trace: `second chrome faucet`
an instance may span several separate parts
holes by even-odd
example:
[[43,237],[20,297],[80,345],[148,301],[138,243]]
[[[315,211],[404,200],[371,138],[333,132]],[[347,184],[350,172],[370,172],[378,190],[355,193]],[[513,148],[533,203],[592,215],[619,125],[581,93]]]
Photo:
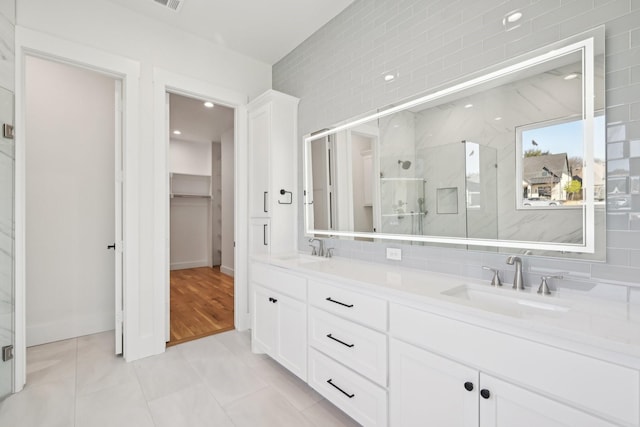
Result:
[[515,271],[513,283],[513,289],[520,290],[524,290],[524,283],[522,269],[522,258],[515,256],[508,256],[506,263],[509,265],[515,265]]

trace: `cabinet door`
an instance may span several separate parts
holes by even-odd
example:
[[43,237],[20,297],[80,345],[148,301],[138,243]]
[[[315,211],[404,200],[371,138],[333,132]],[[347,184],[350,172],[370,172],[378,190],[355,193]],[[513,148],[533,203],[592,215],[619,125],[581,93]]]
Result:
[[265,255],[270,253],[270,241],[271,237],[270,232],[270,221],[267,219],[253,219],[250,221],[249,240],[249,254],[252,255],[265,254]]
[[307,375],[307,309],[305,303],[280,295],[277,300],[278,316],[277,359],[280,363],[300,378],[306,381]]
[[278,309],[277,305],[278,296],[275,292],[259,286],[254,285],[253,300],[252,335],[252,347],[255,352],[263,352],[275,358],[276,353],[278,321],[277,317]]
[[390,419],[391,427],[424,426],[453,427],[478,427],[478,371],[400,341],[392,339],[390,346]]
[[269,103],[249,113],[249,128],[248,132],[249,148],[249,189],[250,197],[249,201],[250,217],[265,217],[269,216],[269,210],[270,197],[276,196],[269,194],[270,180],[270,161],[271,127],[271,104]]
[[615,427],[615,425],[553,400],[522,388],[505,382],[485,374],[480,374],[481,387],[480,412],[480,427],[578,427]]

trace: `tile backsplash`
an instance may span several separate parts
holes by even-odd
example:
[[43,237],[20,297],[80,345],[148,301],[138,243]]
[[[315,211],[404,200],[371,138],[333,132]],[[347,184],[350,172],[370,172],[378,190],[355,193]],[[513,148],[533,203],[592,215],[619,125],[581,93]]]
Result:
[[[300,98],[299,115],[299,141],[305,134],[392,103],[561,39],[604,25],[606,34],[607,132],[608,170],[633,182],[640,180],[640,0],[518,0],[500,1],[478,0],[356,0],[353,4],[273,66],[273,88]],[[610,210],[607,215],[607,262],[599,262],[523,256],[527,284],[537,286],[541,275],[554,271],[566,272],[565,279],[554,282],[555,287],[567,292],[587,291],[604,298],[639,301],[640,281],[640,192],[629,185],[630,206],[622,210]],[[335,255],[490,280],[490,273],[481,269],[484,264],[500,268],[505,282],[512,280],[513,267],[505,264],[506,254],[403,244],[391,241],[379,243],[331,239],[328,245],[336,248]],[[518,26],[507,31],[502,22],[505,15],[517,9],[524,14]],[[403,249],[403,261],[390,261],[385,258],[385,247],[398,247]],[[381,76],[390,73],[398,76],[391,84],[385,83]],[[300,232],[300,250],[307,250],[307,241]],[[304,218],[300,207],[300,230]],[[299,170],[303,167],[300,153]]]

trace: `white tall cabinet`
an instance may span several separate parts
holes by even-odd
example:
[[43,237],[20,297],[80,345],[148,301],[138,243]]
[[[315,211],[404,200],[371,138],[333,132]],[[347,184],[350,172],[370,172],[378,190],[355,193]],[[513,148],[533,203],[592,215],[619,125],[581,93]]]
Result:
[[297,113],[298,99],[276,91],[269,90],[251,102],[248,107],[249,171],[249,203],[250,219],[249,254],[274,254],[292,252],[296,250],[297,213],[296,209],[297,191]]

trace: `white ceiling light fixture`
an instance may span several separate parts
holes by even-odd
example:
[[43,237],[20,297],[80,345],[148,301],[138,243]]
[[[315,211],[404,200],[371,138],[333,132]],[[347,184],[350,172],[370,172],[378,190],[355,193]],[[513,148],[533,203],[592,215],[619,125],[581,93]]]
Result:
[[171,10],[175,12],[179,12],[182,7],[184,0],[153,0],[154,2]]
[[204,106],[207,108],[212,108],[214,107],[214,103],[209,101],[205,101],[207,102],[204,102]]
[[506,30],[509,31],[514,29],[520,26],[519,22],[523,16],[522,12],[517,11],[513,11],[507,14],[503,17],[502,23]]
[[173,131],[173,134],[176,135],[181,135],[182,133],[181,131],[176,129],[176,130]]
[[578,73],[573,73],[566,75],[564,78],[564,80],[571,80],[575,79],[579,76]]
[[502,117],[498,116],[494,118],[495,121],[499,121],[502,120]]
[[383,76],[385,77],[384,78],[385,82],[390,82],[394,80],[395,79],[395,75],[391,74],[387,74]]
[[466,104],[464,107],[465,109],[472,108],[473,106],[473,104],[469,103],[470,104]]

